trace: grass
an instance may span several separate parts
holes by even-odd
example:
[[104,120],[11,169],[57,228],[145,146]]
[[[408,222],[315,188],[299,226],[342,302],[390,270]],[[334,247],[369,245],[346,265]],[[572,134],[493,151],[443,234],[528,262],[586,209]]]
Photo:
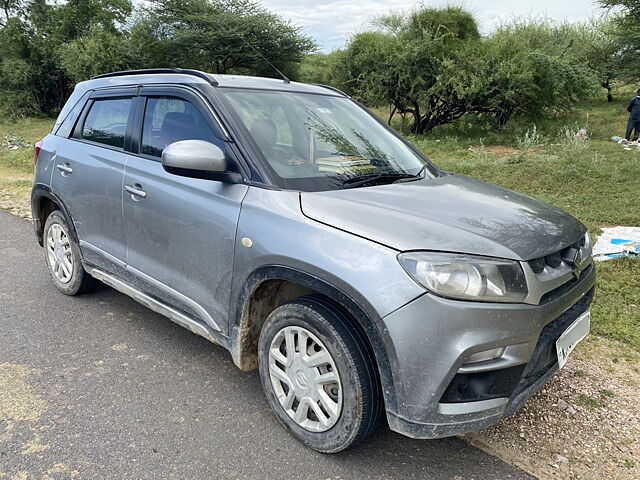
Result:
[[[633,93],[629,90],[618,92],[618,101],[609,103],[600,98],[583,103],[572,115],[562,115],[535,124],[521,120],[512,121],[505,130],[497,131],[488,127],[482,121],[473,118],[440,128],[423,136],[410,136],[411,140],[442,169],[486,180],[543,200],[567,211],[585,223],[594,236],[601,227],[615,225],[640,226],[640,150],[627,151],[609,138],[614,135],[623,135],[627,120],[626,103]],[[592,309],[592,330],[595,334],[624,342],[640,351],[640,259],[616,259],[598,263],[598,289]],[[28,207],[33,165],[32,148],[5,151],[0,146],[0,206],[18,213]],[[4,135],[16,135],[31,145],[51,129],[52,120],[44,118],[29,118],[10,124],[0,124],[0,145]],[[576,140],[573,135],[581,128],[587,128],[590,137],[588,141]],[[384,110],[378,112],[386,119]]]
[[615,393],[613,391],[606,389],[602,389],[601,391],[600,389],[600,394],[606,397],[611,398],[615,397]]
[[[33,174],[33,150],[32,145],[47,134],[51,129],[53,121],[48,118],[26,118],[13,123],[0,123],[0,207],[24,216],[28,216],[29,212],[28,200],[31,190]],[[13,149],[15,145],[23,148]],[[27,144],[30,148],[24,148]]]
[[522,137],[517,137],[516,144],[517,148],[522,152],[526,153],[533,148],[541,146],[545,144],[546,140],[539,132],[536,125],[534,123],[533,126],[526,131]]
[[596,398],[585,394],[580,394],[577,398],[577,403],[591,410],[595,410],[604,406],[602,402]]

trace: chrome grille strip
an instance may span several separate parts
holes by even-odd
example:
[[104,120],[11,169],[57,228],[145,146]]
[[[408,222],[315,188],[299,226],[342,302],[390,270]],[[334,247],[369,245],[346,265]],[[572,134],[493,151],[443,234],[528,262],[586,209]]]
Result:
[[579,278],[583,271],[593,262],[592,255],[592,245],[589,235],[585,234],[584,238],[577,242],[547,256],[521,263],[529,290],[525,303],[538,305],[544,295],[560,287],[575,278]]

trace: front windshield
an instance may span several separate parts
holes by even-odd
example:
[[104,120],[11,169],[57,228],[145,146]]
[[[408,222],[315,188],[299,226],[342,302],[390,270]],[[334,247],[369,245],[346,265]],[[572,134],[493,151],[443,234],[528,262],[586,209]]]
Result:
[[275,91],[258,91],[243,89],[225,89],[225,96],[261,151],[276,176],[276,180],[281,188],[315,191],[380,184],[434,176],[435,170],[430,164],[425,166],[425,160],[354,102],[344,97]]

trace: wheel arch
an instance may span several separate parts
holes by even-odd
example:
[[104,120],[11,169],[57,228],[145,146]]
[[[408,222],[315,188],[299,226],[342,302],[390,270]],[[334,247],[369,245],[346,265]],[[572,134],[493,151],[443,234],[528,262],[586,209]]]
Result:
[[36,184],[33,188],[31,198],[31,205],[34,228],[39,245],[43,247],[43,236],[46,219],[51,212],[55,210],[60,210],[64,216],[70,230],[70,234],[74,241],[78,242],[78,238],[76,230],[67,206],[62,199],[53,192],[48,185],[40,184]]
[[348,293],[323,279],[303,271],[291,267],[279,265],[270,265],[258,268],[248,276],[236,298],[236,306],[229,332],[229,346],[235,364],[241,369],[247,371],[257,368],[257,347],[260,330],[269,313],[288,300],[312,293],[320,294],[347,312],[359,330],[374,356],[385,402],[386,408],[395,409],[396,399],[390,360],[380,331],[376,323],[379,319],[372,306],[364,299],[357,301]]

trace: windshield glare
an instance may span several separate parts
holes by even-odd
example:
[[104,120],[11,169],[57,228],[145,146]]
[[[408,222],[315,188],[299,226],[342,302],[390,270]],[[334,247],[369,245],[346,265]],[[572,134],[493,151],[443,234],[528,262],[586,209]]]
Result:
[[[275,174],[281,188],[305,190],[322,190],[343,188],[355,179],[380,176],[379,183],[383,178],[393,180],[421,173],[425,161],[400,139],[375,120],[371,115],[347,98],[314,94],[230,89],[225,92],[227,100],[250,134]],[[425,168],[425,176],[432,177],[433,172]]]

